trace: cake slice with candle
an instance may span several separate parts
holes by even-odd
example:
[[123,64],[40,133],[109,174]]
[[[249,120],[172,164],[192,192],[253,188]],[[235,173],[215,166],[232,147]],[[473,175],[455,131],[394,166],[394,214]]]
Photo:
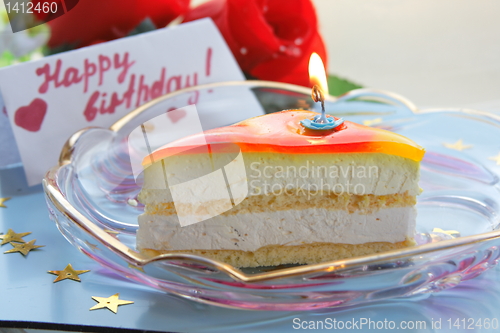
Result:
[[[191,253],[210,257],[241,267],[315,263],[402,248],[411,245],[415,227],[416,211],[414,207],[419,193],[419,163],[425,151],[409,139],[394,133],[345,121],[334,129],[318,131],[305,128],[301,122],[312,119],[318,114],[310,111],[290,110],[249,119],[234,125],[216,129],[175,142],[157,150],[145,159],[144,185],[138,199],[145,204],[145,211],[139,218],[137,248],[152,255],[174,252]],[[183,192],[174,187],[189,183],[195,177],[212,174],[224,169],[226,182],[221,178],[228,195],[229,201],[212,186],[202,183]],[[245,166],[243,176],[230,170],[240,163]],[[157,189],[167,179],[177,182],[168,189]],[[201,135],[206,141],[207,146],[199,146]],[[234,144],[238,151],[228,148],[228,144]],[[182,220],[192,222],[181,227]],[[200,203],[202,195],[209,199]]]
[[[136,246],[141,252],[151,255],[176,252],[202,255],[240,267],[272,266],[284,264],[309,264],[370,254],[412,246],[416,217],[416,197],[419,193],[419,166],[424,154],[424,149],[409,139],[389,131],[368,127],[326,115],[323,108],[322,113],[300,110],[289,110],[252,118],[231,126],[214,129],[173,142],[153,152],[144,159],[144,184],[138,199],[145,205],[144,214],[140,215]],[[323,104],[323,94],[321,89],[314,87],[312,97]]]

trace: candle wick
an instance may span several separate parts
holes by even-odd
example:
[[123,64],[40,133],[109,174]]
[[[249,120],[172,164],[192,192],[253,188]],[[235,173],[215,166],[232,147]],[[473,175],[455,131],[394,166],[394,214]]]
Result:
[[322,92],[318,85],[314,85],[312,88],[311,96],[315,103],[321,101],[323,104],[324,100],[324,97]]
[[324,103],[324,96],[322,91],[318,85],[314,85],[312,88],[311,96],[315,103],[316,102],[320,102],[322,111],[320,116],[319,117],[315,117],[315,121],[318,123],[327,123],[328,121],[326,117],[326,115]]

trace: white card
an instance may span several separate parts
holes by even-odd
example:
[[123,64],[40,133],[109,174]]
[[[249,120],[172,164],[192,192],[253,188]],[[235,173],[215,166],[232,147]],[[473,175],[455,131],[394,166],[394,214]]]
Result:
[[[56,164],[59,153],[65,141],[79,129],[90,126],[107,127],[136,107],[160,95],[190,86],[214,82],[245,80],[243,75],[221,35],[210,18],[197,21],[64,53],[21,64],[0,69],[0,88],[28,181],[29,186],[40,183],[47,170]],[[248,117],[262,114],[261,109],[257,108],[243,116]]]

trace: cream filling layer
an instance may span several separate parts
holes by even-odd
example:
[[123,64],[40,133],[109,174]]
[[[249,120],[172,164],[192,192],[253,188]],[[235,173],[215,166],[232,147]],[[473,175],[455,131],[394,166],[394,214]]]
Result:
[[[420,194],[419,182],[419,163],[399,156],[378,153],[334,154],[297,154],[244,153],[240,154],[200,154],[175,156],[157,162],[145,169],[143,189],[138,197],[143,204],[155,204],[168,202],[197,203],[201,196],[211,200],[227,199],[229,191],[238,202],[248,196],[286,193],[326,193],[366,195],[387,195],[399,193],[406,193],[413,196]],[[172,195],[176,196],[175,201]]]
[[137,245],[138,249],[173,250],[184,250],[191,249],[214,250],[220,249],[254,251],[261,247],[268,245],[298,245],[318,242],[352,244],[360,244],[370,242],[400,242],[408,238],[413,238],[416,221],[416,209],[412,207],[399,207],[382,209],[372,214],[349,213],[343,210],[311,209],[229,215],[225,216],[219,215],[209,220],[184,227],[180,227],[177,215],[165,216],[143,214],[139,216],[139,229],[137,235]]

